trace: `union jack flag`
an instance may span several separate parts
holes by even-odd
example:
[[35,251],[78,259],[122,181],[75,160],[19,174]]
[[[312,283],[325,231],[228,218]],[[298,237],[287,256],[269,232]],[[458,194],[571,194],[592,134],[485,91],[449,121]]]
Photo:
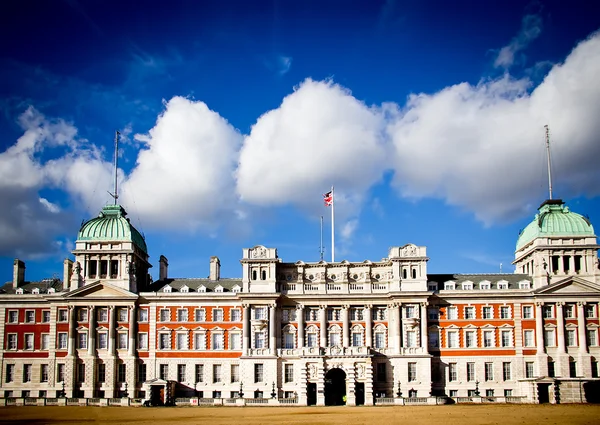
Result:
[[324,202],[325,206],[332,206],[333,204],[333,192],[331,191],[327,192],[329,193],[323,194]]

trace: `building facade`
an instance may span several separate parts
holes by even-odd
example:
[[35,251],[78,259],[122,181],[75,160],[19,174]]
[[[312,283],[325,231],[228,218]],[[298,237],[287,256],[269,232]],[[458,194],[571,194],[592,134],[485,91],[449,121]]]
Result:
[[371,405],[380,400],[442,396],[454,398],[480,396],[544,403],[598,401],[600,276],[597,241],[591,222],[556,200],[546,201],[517,240],[513,274],[428,274],[426,247],[409,244],[391,248],[382,261],[344,262],[282,262],[275,248],[259,246],[243,250],[240,278],[221,278],[219,258],[210,258],[208,278],[171,278],[166,257],[159,257],[159,280],[149,279],[149,254],[144,238],[130,223],[122,206],[107,205],[98,216],[81,225],[72,259],[64,260],[63,280],[25,281],[25,263],[15,259],[12,279],[0,289],[0,397],[71,397],[102,398],[133,397],[165,402],[169,397],[291,399],[302,405]]

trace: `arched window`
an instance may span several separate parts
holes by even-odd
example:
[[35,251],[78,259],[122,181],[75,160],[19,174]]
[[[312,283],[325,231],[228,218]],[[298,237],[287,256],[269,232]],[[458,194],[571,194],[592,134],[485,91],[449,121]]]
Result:
[[254,270],[252,272],[252,280],[257,280],[257,272],[258,271]]
[[413,268],[412,271],[412,278],[415,279],[416,279],[417,275],[417,273],[416,268]]
[[406,279],[407,277],[407,272],[406,268],[403,268],[403,279]]
[[285,349],[292,349],[296,348],[296,329],[293,325],[288,325],[284,327],[282,334],[282,347]]
[[261,273],[261,280],[267,280],[267,274],[266,270],[262,270]]

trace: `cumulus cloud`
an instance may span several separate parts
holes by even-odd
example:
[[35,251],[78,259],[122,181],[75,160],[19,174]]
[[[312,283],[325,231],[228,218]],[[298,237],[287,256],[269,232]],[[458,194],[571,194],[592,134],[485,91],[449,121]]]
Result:
[[531,211],[531,199],[539,199],[540,178],[532,173],[532,166],[543,153],[543,125],[549,124],[553,134],[552,143],[555,159],[556,175],[568,195],[597,195],[600,176],[595,160],[600,154],[598,139],[600,124],[596,118],[600,112],[600,87],[596,82],[596,76],[600,74],[600,35],[596,34],[575,48],[562,64],[555,65],[541,84],[531,91],[529,79],[516,80],[507,75],[499,79],[480,82],[475,86],[465,83],[454,85],[434,94],[411,95],[404,109],[398,109],[389,124],[388,131],[396,150],[394,164],[395,173],[393,184],[403,196],[418,198],[427,197],[438,197],[475,213],[478,218],[486,223],[513,219]]
[[235,204],[235,190],[233,172],[242,136],[221,116],[208,108],[205,103],[175,96],[166,104],[163,112],[158,118],[154,127],[146,134],[136,134],[135,139],[143,144],[143,149],[139,152],[136,164],[123,185],[123,198],[130,203],[135,203],[137,212],[147,225],[163,228],[195,229],[212,224],[220,214],[231,212],[231,206]]
[[518,54],[523,50],[528,47],[529,44],[539,36],[542,30],[542,18],[538,15],[530,14],[523,17],[519,33],[513,38],[509,44],[500,49],[494,62],[494,66],[508,69],[516,62],[519,60]]

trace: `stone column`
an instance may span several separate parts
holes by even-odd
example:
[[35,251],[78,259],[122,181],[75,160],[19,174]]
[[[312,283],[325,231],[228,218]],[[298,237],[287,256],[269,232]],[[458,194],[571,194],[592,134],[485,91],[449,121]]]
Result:
[[342,307],[342,321],[343,325],[342,334],[342,343],[343,347],[349,347],[350,345],[350,340],[349,333],[350,329],[349,316],[349,306],[345,305],[343,306]]
[[108,350],[109,355],[114,356],[116,353],[116,340],[115,342],[116,334],[116,310],[115,306],[108,306],[109,321]]
[[250,346],[250,326],[251,328],[250,319],[250,306],[246,304],[243,307],[243,355],[246,356],[248,355]]
[[579,353],[583,354],[587,353],[587,340],[586,335],[585,316],[584,307],[586,303],[583,301],[578,301],[577,304],[577,309],[578,331],[578,339],[579,347],[578,349]]
[[372,321],[372,305],[366,305],[364,309],[365,331],[365,346],[369,347],[374,346],[373,341],[372,332],[373,328]]
[[565,333],[564,314],[563,310],[564,302],[556,302],[555,307],[556,305],[557,327],[557,342],[558,354],[566,354],[565,341]]
[[424,353],[428,353],[428,346],[427,323],[427,308],[428,302],[420,302],[420,317],[421,339],[421,346]]
[[69,331],[68,336],[69,334],[68,347],[68,356],[75,356],[76,332],[76,314],[74,306],[70,305],[69,308]]
[[544,304],[543,302],[536,302],[536,318],[535,316],[536,322],[536,336],[537,354],[544,354],[545,352],[544,340],[543,327],[543,315],[542,308]]
[[88,336],[88,355],[94,356],[95,352],[95,337],[96,333],[95,326],[95,306],[89,306],[88,311],[88,321],[89,325]]
[[128,348],[128,356],[135,356],[136,342],[136,328],[135,330],[136,319],[135,321],[136,310],[135,306],[129,306],[129,322],[128,337],[129,341]]
[[319,331],[320,339],[320,347],[327,347],[327,325],[326,314],[327,306],[321,304],[319,313],[320,315],[320,333]]
[[302,349],[304,345],[304,307],[301,303],[296,306],[297,321],[297,325],[298,329],[297,334],[297,348]]
[[396,354],[400,354],[403,346],[402,341],[402,316],[401,311],[402,303],[397,303],[393,305],[393,318],[392,323],[393,327],[394,349]]
[[269,348],[272,355],[276,355],[277,351],[277,347],[276,326],[276,304],[274,304],[269,306]]

